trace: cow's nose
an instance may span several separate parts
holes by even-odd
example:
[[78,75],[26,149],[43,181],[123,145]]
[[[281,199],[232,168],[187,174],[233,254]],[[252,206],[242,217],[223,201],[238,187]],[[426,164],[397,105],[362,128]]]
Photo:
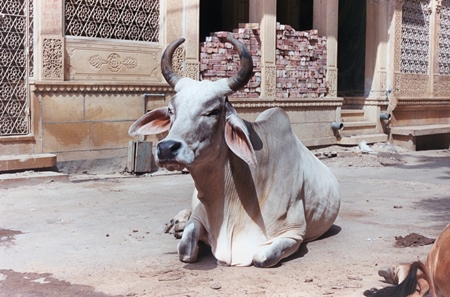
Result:
[[160,160],[174,159],[178,153],[178,151],[182,145],[181,142],[172,140],[165,140],[160,142],[159,142],[157,146],[157,155]]

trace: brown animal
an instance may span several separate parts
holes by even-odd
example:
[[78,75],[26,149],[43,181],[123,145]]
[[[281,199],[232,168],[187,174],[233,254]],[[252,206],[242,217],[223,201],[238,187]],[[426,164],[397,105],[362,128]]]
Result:
[[427,257],[425,264],[419,261],[408,264],[399,264],[379,271],[379,275],[384,277],[386,281],[396,285],[384,288],[374,294],[373,297],[382,297],[386,296],[395,297],[423,297],[428,291],[432,297],[437,297],[439,292],[445,297],[450,297],[450,223],[441,233],[432,247]]

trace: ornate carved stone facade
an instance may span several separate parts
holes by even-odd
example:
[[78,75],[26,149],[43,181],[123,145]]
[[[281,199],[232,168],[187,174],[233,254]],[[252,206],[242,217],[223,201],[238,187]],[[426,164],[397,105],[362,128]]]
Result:
[[8,1],[0,1],[0,11],[1,15],[0,20],[0,91],[0,136],[24,135],[30,132],[30,120],[28,84],[29,77],[34,77],[34,52],[33,35],[34,21],[33,14],[34,12],[33,1],[27,1],[12,0]]
[[138,1],[119,1],[65,0],[65,19],[66,35],[127,40],[151,42],[159,42],[160,15],[160,0]]
[[402,11],[401,54],[401,60],[400,71],[403,73],[418,74],[427,74],[429,69],[430,39],[430,21],[429,0],[408,0],[403,3]]

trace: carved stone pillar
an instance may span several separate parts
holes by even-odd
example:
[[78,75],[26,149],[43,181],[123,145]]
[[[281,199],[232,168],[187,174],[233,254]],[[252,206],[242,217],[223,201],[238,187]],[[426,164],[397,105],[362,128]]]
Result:
[[337,75],[338,71],[337,66],[337,52],[338,22],[339,0],[314,0],[313,24],[313,28],[318,30],[319,36],[327,36],[327,69],[328,97],[337,97]]
[[389,14],[389,6],[387,0],[369,0],[367,3],[366,34],[365,77],[365,96],[371,98],[384,98],[388,88],[386,84],[387,76],[387,62],[388,53],[387,45],[389,37],[388,32]]
[[64,19],[63,12],[63,1],[57,0],[43,0],[38,2],[38,10],[41,17],[38,26],[38,41],[40,54],[38,55],[40,70],[37,74],[38,78],[42,80],[63,81],[64,79],[64,49],[63,26]]
[[199,22],[200,0],[186,0],[185,3],[186,16],[185,19],[185,28],[186,42],[185,46],[186,52],[185,59],[184,76],[197,80],[199,79],[199,38]]
[[261,97],[267,99],[275,99],[276,93],[276,60],[275,56],[276,42],[276,1],[270,0],[249,0],[249,19],[250,23],[260,23],[261,50],[262,48],[261,63]]

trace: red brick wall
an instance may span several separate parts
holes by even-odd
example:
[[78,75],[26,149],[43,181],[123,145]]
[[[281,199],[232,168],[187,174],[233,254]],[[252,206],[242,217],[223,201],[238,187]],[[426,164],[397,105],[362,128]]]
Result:
[[[303,31],[295,31],[291,26],[277,24],[276,59],[276,98],[313,98],[322,97],[327,94],[326,73],[326,38],[318,36],[317,30]],[[224,43],[227,32],[214,32],[200,45],[200,75],[201,79],[215,80],[232,76],[236,73],[239,63],[239,56],[230,43]],[[243,43],[251,52],[254,65],[254,75],[246,86],[231,96],[235,98],[259,98],[261,90],[261,43],[259,35],[259,30],[255,24],[241,24],[241,28],[233,30],[234,37]]]

